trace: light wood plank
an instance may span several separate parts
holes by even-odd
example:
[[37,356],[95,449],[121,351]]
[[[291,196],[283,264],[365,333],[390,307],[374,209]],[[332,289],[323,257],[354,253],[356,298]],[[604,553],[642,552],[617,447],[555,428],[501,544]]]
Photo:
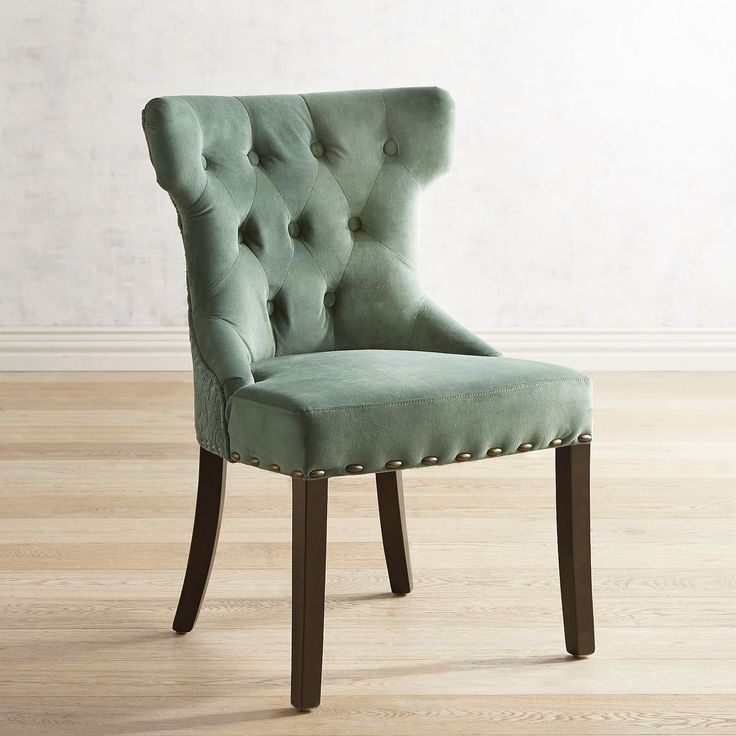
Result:
[[4,670],[0,676],[0,733],[12,736],[111,734],[365,734],[541,734],[736,733],[736,374],[601,374],[594,376],[597,408],[592,487],[594,576],[598,650],[589,660],[573,660],[564,653],[556,566],[552,452],[405,473],[404,482],[415,579],[415,592],[400,600],[389,595],[372,478],[356,477],[334,481],[330,501],[323,708],[302,717],[288,707],[290,556],[288,479],[243,466],[231,470],[219,553],[197,630],[182,639],[169,630],[184,570],[194,503],[197,451],[193,436],[191,376],[184,374],[0,374],[0,624]]

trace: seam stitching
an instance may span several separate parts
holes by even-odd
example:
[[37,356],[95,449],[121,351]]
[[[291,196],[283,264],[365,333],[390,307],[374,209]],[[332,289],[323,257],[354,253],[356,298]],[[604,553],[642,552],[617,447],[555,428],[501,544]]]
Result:
[[409,344],[413,345],[417,327],[417,323],[420,316],[425,308],[428,298],[428,294],[423,294],[422,298],[416,311],[412,319],[411,324],[412,326],[409,339]]
[[247,397],[233,395],[230,399],[261,405],[275,410],[294,415],[309,415],[339,411],[361,409],[369,409],[417,404],[476,397],[486,397],[531,388],[555,384],[577,383],[588,384],[586,379],[552,379],[548,380],[506,387],[489,391],[471,392],[427,398],[411,399],[380,403],[348,405],[318,409],[293,410]]
[[[303,205],[296,218],[296,221],[300,219],[314,190],[319,174],[319,162],[317,162],[317,167],[315,177],[311,187]],[[288,277],[295,255],[295,249],[292,243],[292,254],[284,277],[280,285],[277,290],[271,298],[274,299],[281,291]],[[314,254],[304,240],[300,238],[296,238],[305,248],[311,255],[324,279],[327,285],[327,279],[321,266]]]
[[209,296],[220,286],[235,267],[239,259],[240,255],[239,250],[233,262],[226,270],[213,284],[206,288],[205,293],[206,296]]
[[411,263],[403,256],[380,239],[374,236],[368,236],[373,240],[381,245],[389,251],[389,252],[413,271],[413,267]]
[[[343,188],[329,164],[325,161],[324,163],[326,167],[331,174],[343,195],[348,209],[348,213],[350,213],[351,209],[349,200]],[[309,115],[312,126],[316,134],[316,125],[311,110],[308,103],[302,94],[298,95],[303,101]]]
[[248,354],[250,361],[251,365],[255,362],[253,358],[252,352],[248,344],[245,339],[240,332],[236,324],[230,320],[226,318],[219,315],[210,315],[209,319],[210,318],[219,320],[229,324],[240,338],[244,345]]
[[[350,204],[346,194],[343,188],[326,159],[323,163],[340,190],[346,202],[347,210],[349,215],[351,211]],[[340,284],[355,249],[355,234],[351,232],[351,249],[342,272],[336,282],[334,288],[336,289]],[[316,136],[316,124],[310,106],[302,94],[299,94],[309,116],[313,131]],[[327,287],[329,288],[329,283],[319,262],[305,241],[300,240],[317,265],[325,281]],[[319,168],[312,188],[313,189],[319,172]],[[334,342],[334,325],[333,327],[333,344]]]
[[[200,127],[200,130],[202,134],[202,138],[204,138],[204,128],[199,114],[196,109],[190,101],[185,95],[183,99],[192,110],[195,116]],[[188,206],[187,209],[189,209],[197,204],[203,195],[207,188],[209,176],[205,173],[205,185],[201,193],[195,200],[193,204]]]
[[408,167],[403,161],[397,160],[397,163],[403,167],[412,178],[417,185],[420,189],[423,187],[415,175]]

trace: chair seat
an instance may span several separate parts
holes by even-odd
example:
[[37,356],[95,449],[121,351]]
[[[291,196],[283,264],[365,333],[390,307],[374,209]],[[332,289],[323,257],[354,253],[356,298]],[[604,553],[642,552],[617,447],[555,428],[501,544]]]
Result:
[[508,358],[412,351],[354,350],[297,354],[263,360],[252,365],[255,382],[238,390],[229,398],[226,412],[233,459],[299,477],[337,476],[357,472],[373,473],[388,469],[419,467],[577,443],[580,436],[591,433],[591,389],[589,380],[578,372],[558,365]]
[[591,432],[591,392],[589,379],[576,371],[553,364],[507,358],[397,350],[346,350],[283,356],[260,361],[253,366],[254,383],[235,392],[228,401],[227,412],[231,450],[244,461],[287,474],[338,476],[354,472],[372,473],[396,467],[409,468],[485,457],[578,442],[578,437]]

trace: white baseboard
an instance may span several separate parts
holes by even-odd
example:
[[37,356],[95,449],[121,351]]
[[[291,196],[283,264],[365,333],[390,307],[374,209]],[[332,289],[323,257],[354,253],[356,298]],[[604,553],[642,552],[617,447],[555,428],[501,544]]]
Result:
[[[736,371],[736,329],[693,329],[689,330],[561,329],[535,330],[486,328],[475,332],[508,356],[559,363],[586,371],[678,371]],[[191,368],[187,328],[0,328],[0,371],[187,371]]]

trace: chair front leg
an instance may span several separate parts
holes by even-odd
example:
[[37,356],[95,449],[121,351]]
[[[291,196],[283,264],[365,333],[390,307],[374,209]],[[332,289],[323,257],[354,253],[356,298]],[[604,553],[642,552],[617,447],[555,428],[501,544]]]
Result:
[[291,704],[299,710],[308,710],[316,707],[320,704],[323,650],[327,517],[328,479],[323,478],[314,480],[292,479],[292,645]]
[[562,603],[566,648],[569,653],[578,656],[592,654],[595,650],[591,574],[590,517],[590,444],[561,447],[556,450],[556,495],[558,552]]
[[224,501],[227,463],[220,457],[200,447],[198,488],[194,523],[188,561],[183,585],[173,624],[174,631],[181,634],[191,631],[197,619],[212,567],[218,539]]
[[401,471],[376,473],[376,480],[380,521],[384,551],[392,593],[405,595],[411,592],[413,585],[408,538],[406,525],[403,486]]

